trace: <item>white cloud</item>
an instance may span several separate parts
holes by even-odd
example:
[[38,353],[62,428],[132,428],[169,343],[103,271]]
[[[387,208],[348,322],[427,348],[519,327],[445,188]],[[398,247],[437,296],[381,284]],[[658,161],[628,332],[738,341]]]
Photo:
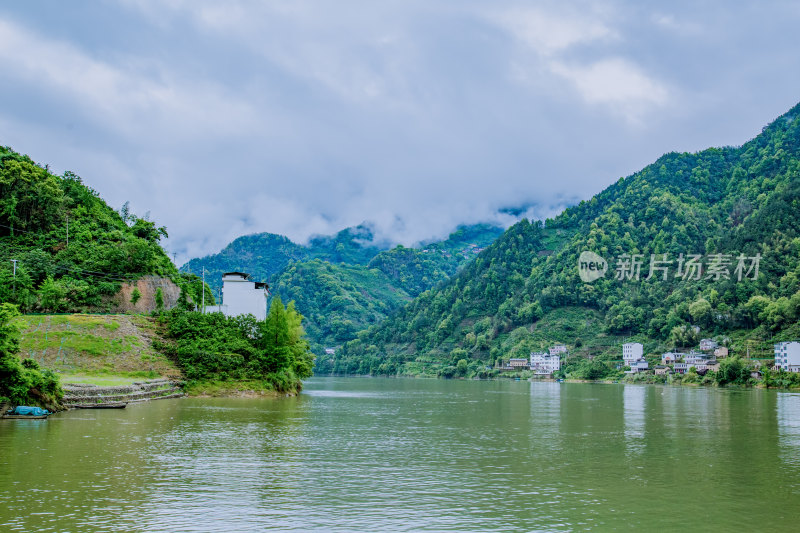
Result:
[[[511,78],[529,85],[558,83],[558,79],[567,81],[586,104],[603,107],[622,117],[629,123],[639,123],[646,112],[664,104],[668,98],[668,91],[663,85],[650,77],[630,59],[603,52],[611,45],[619,45],[622,38],[608,15],[601,12],[581,12],[562,8],[558,11],[535,8],[522,9],[516,8],[489,16],[534,54],[517,56],[511,60],[509,69]],[[601,59],[573,59],[575,49],[583,46]]]
[[[241,233],[265,231],[283,233],[301,242],[313,233],[330,233],[372,219],[381,237],[406,244],[447,234],[458,223],[508,219],[496,213],[500,207],[523,205],[555,206],[575,198],[586,198],[671,149],[691,150],[742,141],[794,102],[800,71],[797,49],[797,13],[726,9],[725,21],[714,24],[714,37],[678,31],[693,19],[708,24],[727,4],[669,4],[669,15],[628,0],[460,1],[406,0],[402,2],[290,0],[264,2],[256,0],[124,0],[87,6],[55,1],[46,13],[24,3],[0,3],[0,59],[5,67],[0,82],[0,141],[58,170],[74,170],[116,208],[128,199],[138,215],[150,210],[154,220],[170,229],[169,248],[187,256],[214,252]],[[754,37],[741,45],[744,30]]]
[[549,64],[553,72],[572,82],[584,101],[590,104],[606,105],[618,112],[632,122],[638,122],[644,113],[655,106],[663,106],[668,102],[669,91],[661,84],[647,76],[638,66],[622,58],[609,58],[587,65],[578,65],[555,61]]
[[148,135],[160,135],[166,139],[178,129],[184,137],[188,131],[200,135],[213,129],[216,135],[233,135],[251,122],[252,110],[231,95],[221,86],[208,80],[182,80],[169,73],[169,68],[152,61],[143,62],[135,57],[117,59],[114,64],[96,59],[70,43],[46,38],[9,21],[0,19],[0,60],[4,65],[4,75],[22,85],[35,86],[37,90],[50,90],[66,105],[80,108],[80,112],[102,129],[111,129],[132,138]]
[[618,39],[617,33],[603,21],[598,18],[565,10],[563,13],[550,12],[537,8],[513,8],[489,15],[490,18],[509,31],[520,41],[538,53],[544,56],[550,56],[564,51],[574,46],[599,41],[608,41]]

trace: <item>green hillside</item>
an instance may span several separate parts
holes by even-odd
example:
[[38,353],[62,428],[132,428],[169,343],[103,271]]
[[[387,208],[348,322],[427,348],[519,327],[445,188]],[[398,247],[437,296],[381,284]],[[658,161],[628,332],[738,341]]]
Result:
[[366,224],[351,228],[347,228],[332,236],[318,236],[311,239],[307,245],[296,244],[284,236],[268,233],[262,233],[243,236],[234,240],[219,253],[190,260],[179,269],[183,272],[200,275],[205,267],[206,279],[215,292],[221,288],[221,276],[226,272],[236,271],[249,273],[253,279],[269,281],[291,263],[318,259],[334,263],[343,263],[357,265],[366,265],[376,254],[387,248],[372,244],[373,236],[372,231]]
[[[699,337],[714,336],[730,342],[734,352],[743,353],[748,345],[767,358],[769,342],[797,337],[800,310],[800,105],[765,127],[761,134],[741,147],[714,148],[697,153],[668,153],[647,167],[545,223],[523,221],[512,227],[465,269],[438,288],[425,292],[384,322],[361,332],[319,370],[376,374],[413,373],[422,364],[448,366],[462,359],[476,368],[559,341],[567,343],[577,354],[595,357],[591,364],[610,369],[619,357],[622,338],[641,339],[652,353],[670,347],[692,347]],[[609,273],[590,284],[580,280],[577,261],[582,251],[591,251],[606,259]],[[678,275],[680,254],[698,254],[704,269],[699,280]],[[626,254],[641,256],[641,276],[628,280],[628,275]],[[746,273],[758,253],[760,257],[758,279]],[[655,269],[649,280],[651,253],[667,271]],[[574,324],[564,323],[564,311],[573,318]],[[740,255],[743,267],[741,280],[737,279]],[[577,359],[574,365],[590,365]]]
[[336,346],[354,338],[356,332],[381,321],[412,298],[446,280],[462,266],[471,260],[502,233],[502,228],[487,224],[458,227],[446,240],[421,244],[418,248],[397,247],[386,250],[372,244],[373,234],[366,225],[346,229],[333,236],[312,238],[308,245],[299,245],[282,236],[265,233],[238,238],[218,254],[191,260],[180,270],[199,274],[205,266],[207,282],[213,287],[220,288],[222,273],[232,271],[243,271],[251,274],[252,278],[269,282],[272,293],[280,295],[284,301],[294,301],[306,320],[304,324],[314,351],[324,360],[324,348]]
[[[137,217],[124,210],[119,213],[107,205],[95,191],[83,184],[81,178],[70,172],[56,176],[30,159],[7,148],[0,147],[0,302],[17,303],[22,311],[64,312],[103,309],[108,297],[117,293],[121,282],[147,275],[175,276],[177,271],[159,244],[161,238],[167,236],[166,229],[144,218]],[[12,260],[16,260],[16,276]]]

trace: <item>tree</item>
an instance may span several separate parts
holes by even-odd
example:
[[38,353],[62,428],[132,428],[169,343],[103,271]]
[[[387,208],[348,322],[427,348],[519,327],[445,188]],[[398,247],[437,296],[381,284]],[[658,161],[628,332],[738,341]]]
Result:
[[139,288],[134,288],[131,294],[130,303],[134,305],[135,306],[140,299],[141,297],[141,292],[137,289]]
[[60,284],[54,281],[52,277],[48,276],[43,283],[40,290],[41,301],[40,304],[44,310],[52,312],[57,312],[62,310],[65,303],[65,292]]
[[675,326],[671,331],[671,340],[674,346],[679,347],[688,347],[696,345],[698,341],[699,335],[695,328],[687,325]]
[[52,371],[40,369],[38,363],[31,359],[20,360],[17,354],[19,350],[20,328],[12,321],[19,313],[15,305],[4,303],[0,305],[0,403],[6,398],[16,404],[41,405],[50,409],[57,409],[63,393],[60,388],[58,378]]
[[712,307],[709,301],[703,298],[701,298],[689,305],[689,313],[695,323],[705,327],[709,327],[713,320],[713,316]]
[[716,381],[721,385],[730,384],[730,383],[743,385],[748,382],[750,375],[750,370],[744,361],[737,357],[730,357],[720,361],[720,367],[716,375]]
[[164,307],[164,301],[163,292],[161,287],[157,287],[154,297],[154,302],[156,306],[157,310],[161,311]]

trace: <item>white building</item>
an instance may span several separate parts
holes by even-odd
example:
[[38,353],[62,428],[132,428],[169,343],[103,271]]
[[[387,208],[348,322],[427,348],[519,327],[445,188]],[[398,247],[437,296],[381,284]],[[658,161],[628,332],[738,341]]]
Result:
[[623,358],[625,366],[632,367],[635,362],[643,358],[643,345],[640,343],[633,342],[635,343],[627,343],[623,344]]
[[679,361],[684,359],[687,355],[687,354],[679,352],[668,352],[663,354],[662,355],[662,364],[666,365],[667,364],[673,364]]
[[553,354],[533,352],[530,355],[530,367],[536,375],[548,375],[552,374],[560,369],[560,356],[557,354]]
[[710,351],[715,349],[719,346],[717,342],[711,339],[701,339],[699,347],[701,351]]
[[706,363],[712,358],[709,355],[692,351],[684,357],[684,361],[687,365],[687,368],[695,367],[696,370],[702,370],[706,368]]
[[209,306],[206,311],[210,309],[221,312],[227,316],[235,316],[251,314],[259,321],[266,319],[268,286],[266,283],[250,281],[248,274],[239,272],[230,272],[223,274],[222,303],[218,306]]
[[568,350],[566,345],[562,344],[555,344],[554,346],[549,349],[549,354],[552,356],[567,352]]
[[800,342],[796,341],[791,341],[789,342],[781,342],[774,345],[775,359],[775,367],[790,372],[800,372]]

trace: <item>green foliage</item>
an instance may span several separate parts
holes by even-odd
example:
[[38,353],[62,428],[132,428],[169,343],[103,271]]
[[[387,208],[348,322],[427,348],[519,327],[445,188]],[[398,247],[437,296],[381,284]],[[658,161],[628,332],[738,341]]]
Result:
[[141,292],[137,289],[139,288],[134,288],[131,294],[130,303],[134,305],[141,299]]
[[5,303],[0,305],[0,397],[6,397],[13,403],[20,405],[37,405],[52,409],[57,407],[63,394],[59,384],[58,376],[49,370],[42,370],[36,361],[31,359],[20,360],[17,355],[19,350],[20,332],[19,327],[11,320],[19,314],[15,305]]
[[380,322],[410,299],[444,281],[454,274],[500,234],[503,229],[486,224],[459,227],[444,241],[421,244],[418,248],[396,247],[390,250],[375,244],[371,230],[366,225],[346,229],[334,236],[313,238],[306,246],[296,244],[283,237],[266,233],[242,237],[234,241],[218,254],[193,260],[182,267],[184,271],[199,273],[204,266],[208,279],[215,290],[220,286],[221,274],[230,271],[242,271],[250,273],[254,280],[270,280],[272,290],[286,299],[295,301],[306,317],[306,328],[314,350],[319,353],[318,368],[327,366],[327,356],[323,355],[323,348],[336,346],[355,338],[356,332]]
[[154,301],[157,310],[161,311],[164,307],[164,298],[162,288],[158,287],[155,292],[154,297]]
[[235,317],[226,317],[220,313],[205,314],[175,309],[161,315],[160,319],[166,327],[168,338],[173,340],[174,344],[158,343],[157,348],[176,359],[189,381],[224,381],[259,380],[270,383],[277,391],[297,390],[300,386],[300,380],[311,376],[313,358],[301,324],[303,319],[292,303],[285,307],[277,296],[272,300],[267,318],[260,322],[250,315]]
[[212,289],[216,292],[221,286],[222,274],[233,271],[248,272],[254,280],[270,280],[292,263],[310,261],[316,259],[334,264],[342,263],[365,266],[383,247],[373,244],[374,235],[368,226],[362,225],[344,230],[333,236],[318,236],[311,239],[308,245],[299,245],[282,236],[268,233],[250,235],[237,238],[218,254],[193,259],[181,267],[181,271],[199,275],[204,267]]
[[[96,192],[84,185],[78,176],[70,172],[55,176],[28,158],[0,146],[0,301],[17,304],[22,311],[79,311],[101,307],[105,298],[118,292],[120,281],[149,274],[174,276],[177,272],[158,243],[167,235],[166,230],[145,219],[140,219],[126,211],[124,218],[105,203]],[[12,258],[17,260],[16,285],[13,280]]]
[[746,363],[738,357],[728,357],[720,362],[719,370],[716,373],[716,382],[720,385],[736,384],[737,385],[746,385],[750,379],[750,369]]

